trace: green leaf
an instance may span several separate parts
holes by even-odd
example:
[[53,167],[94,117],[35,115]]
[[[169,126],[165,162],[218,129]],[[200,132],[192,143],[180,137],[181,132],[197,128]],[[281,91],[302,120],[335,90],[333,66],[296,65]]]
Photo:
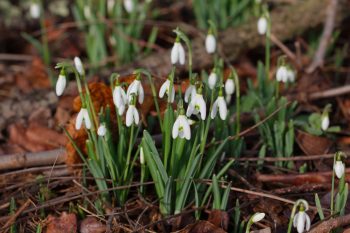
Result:
[[220,209],[221,203],[221,199],[220,190],[217,178],[215,174],[214,173],[212,180],[212,187],[214,199],[213,204],[213,209],[218,209],[216,210]]
[[315,197],[315,202],[317,209],[318,214],[320,218],[320,220],[323,220],[324,219],[324,215],[320,201],[318,194],[316,192]]

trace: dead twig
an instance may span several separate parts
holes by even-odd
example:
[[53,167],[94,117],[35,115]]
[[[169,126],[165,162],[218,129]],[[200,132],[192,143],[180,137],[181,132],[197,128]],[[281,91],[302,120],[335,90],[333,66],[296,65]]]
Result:
[[43,165],[54,164],[54,163],[59,164],[64,163],[66,154],[64,149],[57,149],[53,150],[35,153],[21,153],[1,156],[0,159],[0,171],[2,170],[6,170],[26,167],[41,166]]
[[327,233],[336,228],[339,227],[347,225],[349,225],[350,221],[350,214],[343,216],[341,216],[336,218],[332,218],[328,220],[323,222],[315,227],[308,232],[310,233]]
[[312,62],[306,70],[307,73],[312,73],[317,68],[322,66],[324,62],[324,58],[327,50],[328,45],[331,39],[332,34],[335,24],[336,13],[337,11],[338,0],[330,0],[326,13],[326,20],[324,26],[323,32],[321,38],[318,48],[315,54]]
[[1,229],[2,230],[4,230],[11,226],[15,221],[20,214],[33,202],[29,199],[16,211],[16,213],[9,217],[7,221],[3,226]]

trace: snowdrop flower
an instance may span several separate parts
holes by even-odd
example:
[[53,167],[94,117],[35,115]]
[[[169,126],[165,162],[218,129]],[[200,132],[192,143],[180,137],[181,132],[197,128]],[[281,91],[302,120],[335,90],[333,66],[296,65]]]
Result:
[[81,128],[83,121],[84,123],[86,128],[89,129],[91,128],[91,123],[88,112],[86,108],[82,107],[78,114],[76,119],[76,123],[75,126],[76,130],[79,130]]
[[169,96],[169,92],[170,86],[172,86],[170,99],[170,103],[173,103],[175,98],[175,89],[173,84],[168,78],[162,85],[159,91],[159,97],[162,98],[163,98],[165,93]]
[[38,19],[40,16],[41,11],[40,6],[37,2],[32,2],[30,6],[29,12],[30,10],[30,16],[34,19]]
[[233,94],[235,90],[235,86],[234,81],[232,77],[230,77],[226,80],[225,85],[225,92],[227,95],[231,95]]
[[84,75],[85,71],[84,73],[84,69],[81,59],[79,57],[75,57],[74,60],[74,64],[76,69],[80,75]]
[[143,165],[145,164],[144,152],[143,147],[140,147],[140,164]]
[[276,79],[278,82],[282,82],[286,83],[288,80],[288,70],[286,66],[282,65],[277,69],[276,75]]
[[217,75],[215,71],[212,71],[209,76],[208,79],[208,84],[210,89],[213,90],[215,87],[217,80],[218,76],[217,78]]
[[66,78],[64,70],[62,69],[61,73],[60,74],[56,83],[56,94],[57,96],[61,96],[63,93],[65,89],[66,85]]
[[263,17],[260,17],[257,24],[258,32],[261,35],[265,35],[267,31],[268,26],[268,22],[266,18],[267,17],[261,16]]
[[206,104],[204,100],[203,96],[201,93],[201,91],[199,91],[191,101],[187,109],[186,115],[189,117],[193,114],[197,115],[199,112],[201,116],[202,121],[206,119]]
[[131,13],[134,9],[134,4],[133,0],[124,0],[123,3],[125,10],[129,13]]
[[328,113],[324,114],[323,114],[321,122],[321,129],[324,131],[326,131],[328,128],[330,124],[330,122],[329,118]]
[[190,83],[190,84],[186,90],[185,93],[184,100],[187,104],[189,101],[189,100],[194,98],[196,94],[196,88],[194,84]]
[[121,86],[117,84],[114,89],[113,94],[113,101],[118,110],[118,113],[120,116],[123,115],[124,111],[125,111],[125,107],[127,103],[127,98],[126,94],[124,90]]
[[216,48],[216,40],[213,34],[211,33],[210,33],[206,36],[205,45],[207,53],[211,54],[215,52]]
[[190,126],[187,118],[184,114],[183,109],[180,110],[180,114],[177,118],[173,126],[172,131],[172,135],[173,139],[176,139],[177,137],[184,138],[188,140],[190,140],[191,136]]
[[177,38],[172,48],[171,53],[171,63],[174,65],[178,63],[182,65],[186,64],[185,63],[185,51],[182,45]]
[[213,120],[216,116],[219,109],[219,114],[221,119],[224,120],[226,119],[227,115],[227,108],[225,100],[223,96],[222,97],[222,92],[221,89],[218,97],[213,104],[211,113],[211,117]]
[[251,218],[253,223],[256,223],[260,221],[265,217],[265,213],[258,212],[256,213],[251,217],[253,218]]
[[138,96],[138,101],[141,105],[143,103],[144,99],[144,90],[141,83],[140,78],[139,74],[136,79],[130,84],[127,90],[127,98],[130,103],[132,95],[134,95]]
[[113,11],[115,3],[115,0],[107,0],[107,9],[110,14],[112,11]]
[[102,137],[104,137],[106,134],[107,129],[106,128],[105,124],[101,124],[98,129],[97,134]]
[[[304,200],[303,199],[299,205],[299,211],[294,217],[293,222],[293,226],[297,228],[298,233],[303,233],[304,231],[308,231],[310,228],[310,219],[305,210],[307,210],[308,206],[306,201]],[[306,202],[306,206],[305,204]]]
[[91,9],[89,5],[84,5],[83,11],[85,19],[90,20],[91,20],[92,16]]
[[340,178],[344,175],[345,167],[344,163],[341,160],[337,160],[334,165],[334,171],[336,175],[339,178],[337,179],[342,179]]
[[134,95],[132,95],[132,99],[126,114],[126,126],[129,127],[134,123],[137,125],[139,122],[139,114],[135,106],[135,102],[136,102]]
[[296,78],[295,72],[291,69],[288,69],[287,78],[289,82],[295,82],[295,78]]

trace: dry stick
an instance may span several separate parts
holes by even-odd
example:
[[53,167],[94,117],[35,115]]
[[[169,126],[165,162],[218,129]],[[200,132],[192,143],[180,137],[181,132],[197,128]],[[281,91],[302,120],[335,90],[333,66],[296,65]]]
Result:
[[64,163],[66,154],[64,149],[56,149],[54,150],[35,153],[21,153],[8,155],[0,156],[0,171],[3,170],[13,169],[26,167],[39,166],[43,165],[52,164],[56,161],[57,164]]
[[274,158],[276,157],[255,158],[239,158],[233,160],[240,161],[253,161],[251,162],[258,161],[272,162],[283,161],[307,161],[314,160],[325,159],[334,158],[334,154],[325,154],[323,155],[316,155],[308,156],[310,155],[304,156],[285,157]]
[[338,0],[330,0],[326,13],[326,20],[325,22],[323,31],[319,46],[314,56],[313,61],[310,65],[306,70],[306,72],[311,73],[317,68],[323,65],[325,56],[329,42],[331,38],[333,30],[335,25],[335,21],[337,10]]
[[349,94],[350,92],[350,85],[345,85],[347,86],[343,86],[322,91],[312,93],[307,97],[311,100],[315,100],[325,98],[333,97],[341,95]]
[[[314,172],[299,174],[291,174],[275,175],[259,174],[258,173],[256,177],[258,181],[266,183],[275,183],[277,182],[282,183],[293,184],[297,185],[303,183],[329,183],[332,175],[333,171],[328,171],[326,172]],[[350,174],[350,168],[349,168],[345,170],[346,174]],[[350,181],[350,177],[348,178],[347,176],[346,181]]]
[[18,216],[28,207],[30,203],[32,203],[30,199],[28,199],[16,212],[16,213],[9,217],[7,221],[3,226],[1,229],[4,230],[11,226],[15,221]]
[[286,46],[273,34],[271,34],[270,38],[272,42],[282,50],[286,55],[288,57],[292,60],[299,70],[301,67],[300,61],[297,58],[295,54]]
[[323,222],[315,227],[308,232],[310,233],[326,233],[331,232],[331,230],[342,226],[349,225],[350,221],[350,214],[343,216],[341,216],[336,218],[332,218],[328,220]]

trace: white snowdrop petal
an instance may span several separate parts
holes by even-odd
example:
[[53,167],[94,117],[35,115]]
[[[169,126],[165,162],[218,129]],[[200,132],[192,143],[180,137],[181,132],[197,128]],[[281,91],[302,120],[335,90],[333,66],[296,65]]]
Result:
[[210,115],[213,120],[215,117],[216,117],[218,108],[218,99],[214,101],[212,108],[211,115]]
[[323,116],[325,117],[322,117],[321,127],[323,131],[326,131],[328,129],[330,122],[330,121],[328,116]]
[[86,128],[89,129],[91,128],[91,123],[88,111],[86,110],[88,109],[82,109],[84,110],[83,117],[85,125]]
[[182,45],[183,44],[179,44],[178,50],[179,56],[179,63],[182,65],[186,64],[185,63],[185,51]]
[[297,221],[297,229],[298,233],[303,233],[305,228],[305,222],[306,218],[305,216],[305,212],[299,212],[298,218]]
[[133,112],[132,108],[133,110],[133,105],[130,105],[127,111],[126,116],[126,126],[129,127],[130,127],[133,122]]
[[170,100],[171,98],[171,103],[173,103],[175,99],[175,89],[173,85],[172,89],[171,94]]
[[36,19],[40,17],[40,5],[37,3],[32,3],[30,6],[29,12],[30,10],[30,16],[35,19]]
[[178,62],[179,58],[179,54],[178,50],[179,52],[178,46],[179,48],[179,43],[177,42],[175,42],[172,48],[171,53],[171,62],[172,64],[176,64]]
[[206,104],[204,100],[202,95],[199,95],[201,96],[197,99],[197,103],[199,106],[199,111],[201,115],[201,119],[204,120],[206,119]]
[[339,180],[342,177],[345,171],[345,166],[343,162],[341,161],[336,161],[334,165],[334,170],[337,177]]
[[59,75],[56,85],[56,92],[57,96],[61,96],[63,93],[65,89],[66,85],[66,77],[63,75]]
[[214,89],[217,81],[217,74],[213,72],[209,75],[208,79],[208,83],[209,87],[211,90]]
[[140,104],[142,104],[144,100],[144,90],[142,86],[140,81],[139,80],[138,91],[138,100]]
[[227,94],[225,99],[226,101],[226,103],[230,103],[232,96],[233,95]]
[[129,13],[131,13],[134,9],[134,5],[133,0],[124,0],[123,3],[125,10]]
[[220,118],[223,120],[225,120],[227,116],[227,108],[226,103],[223,97],[218,97],[218,103]]
[[179,131],[179,127],[180,121],[178,117],[173,126],[172,132],[172,136],[174,140],[175,139],[178,137]]
[[163,98],[166,91],[169,85],[169,80],[166,80],[162,85],[159,91],[159,97],[162,98]]
[[191,100],[190,104],[189,104],[186,112],[186,116],[189,117],[194,113],[195,107],[194,102],[195,101]]
[[107,130],[106,129],[105,125],[101,124],[103,125],[100,125],[98,129],[97,134],[102,137],[105,136]]
[[298,218],[299,214],[299,212],[295,214],[293,221],[293,227],[296,227],[297,225]]
[[140,147],[140,164],[143,164],[141,165],[145,164],[145,160],[143,147]]
[[267,25],[268,23],[266,18],[264,17],[260,17],[257,24],[258,29],[258,33],[261,35],[262,35],[266,34],[267,30]]
[[184,137],[188,140],[190,140],[191,136],[191,132],[188,120],[187,119],[184,115],[182,119],[181,118],[181,123],[183,124],[181,124],[183,128]]
[[310,217],[305,213],[306,226],[305,227],[306,231],[309,231],[311,226],[311,224]]
[[285,83],[286,82],[288,81],[288,71],[286,67],[284,66],[280,66],[277,71],[276,74],[276,80],[280,82],[281,82],[281,81]]
[[260,221],[265,217],[265,213],[261,213],[257,212],[259,213],[254,214],[252,218],[252,221],[255,223]]
[[75,126],[76,130],[79,130],[81,127],[83,120],[83,114],[82,109],[81,109],[78,114],[76,118]]
[[225,83],[225,91],[227,95],[232,95],[234,93],[235,89],[235,87],[233,79],[227,79]]
[[207,53],[209,53],[210,54],[215,52],[216,48],[216,40],[214,36],[215,35],[209,34],[208,34],[205,41],[205,45]]
[[295,82],[295,72],[291,70],[288,70],[288,76],[287,74],[288,78],[288,81],[291,82]]
[[139,114],[136,108],[134,106],[133,111],[134,124],[135,122],[136,126],[139,122]]
[[122,116],[125,110],[125,105],[121,105],[120,107],[117,107],[118,111],[118,113],[121,117]]
[[79,57],[75,57],[74,60],[74,64],[76,69],[80,75],[83,75],[84,74],[84,70],[82,62],[80,58]]
[[196,92],[195,87],[194,85],[190,84],[186,90],[185,92],[185,96],[184,99],[186,103],[188,103],[190,99],[190,98],[192,99],[194,95],[195,97]]

